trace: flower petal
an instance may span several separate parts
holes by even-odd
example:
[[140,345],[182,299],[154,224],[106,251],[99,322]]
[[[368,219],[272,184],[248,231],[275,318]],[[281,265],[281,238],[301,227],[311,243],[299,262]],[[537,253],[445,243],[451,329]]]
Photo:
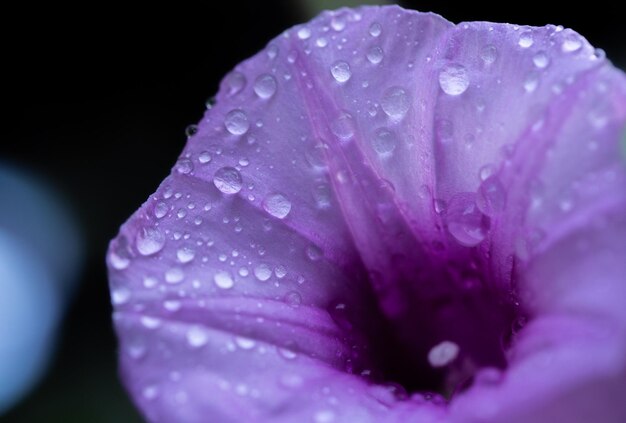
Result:
[[[608,219],[615,210],[623,210],[623,165],[612,152],[624,123],[624,80],[575,33],[554,27],[526,28],[484,23],[453,25],[438,16],[389,7],[327,12],[308,24],[286,31],[262,52],[243,63],[224,79],[215,103],[191,137],[173,171],[150,200],[124,225],[109,250],[110,279],[125,382],[149,421],[204,421],[208,415],[219,421],[428,421],[440,419],[449,411],[439,404],[419,400],[399,401],[392,388],[372,385],[350,373],[368,373],[376,358],[369,340],[386,336],[385,320],[390,320],[401,339],[415,338],[415,321],[406,315],[428,318],[429,304],[414,308],[410,300],[447,287],[411,281],[436,279],[445,269],[449,257],[468,258],[473,246],[490,246],[488,262],[499,290],[511,290],[511,274],[517,275],[534,317],[513,349],[507,380],[493,388],[479,384],[452,401],[450,419],[521,419],[541,413],[572,418],[560,403],[570,406],[566,387],[600,383],[610,398],[623,381],[624,316],[614,307],[600,314],[608,293],[624,288],[615,254],[623,221]],[[564,337],[547,352],[563,360],[551,368],[554,382],[540,387],[543,349],[532,350],[557,327]],[[594,242],[599,253],[583,257],[566,241],[586,236],[585,226],[596,214],[607,219]],[[561,191],[572,188],[581,205],[563,222]],[[571,276],[561,261],[565,257],[579,262],[575,293],[564,290],[564,281]],[[613,266],[604,292],[589,284],[601,265]],[[588,142],[591,136],[600,154],[594,157],[572,151],[572,142]],[[606,321],[612,335],[591,334]],[[496,410],[488,407],[493,396],[502,397]],[[604,403],[591,401],[586,409],[595,412]],[[575,370],[582,363],[597,372]]]

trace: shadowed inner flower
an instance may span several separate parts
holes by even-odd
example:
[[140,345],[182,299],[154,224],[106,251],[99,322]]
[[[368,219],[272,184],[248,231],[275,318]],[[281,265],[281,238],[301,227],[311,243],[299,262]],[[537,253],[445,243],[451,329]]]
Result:
[[[491,272],[488,261],[491,253],[488,249],[448,246],[451,236],[445,236],[444,230],[455,233],[445,218],[448,210],[441,211],[442,241],[434,241],[429,252],[416,254],[410,251],[392,258],[395,266],[388,276],[372,270],[367,277],[372,290],[367,303],[357,308],[362,312],[354,312],[342,301],[330,305],[329,313],[350,339],[362,341],[363,349],[354,345],[353,357],[346,357],[346,370],[392,386],[400,397],[415,392],[427,394],[438,393],[448,398],[453,394],[470,386],[475,373],[482,369],[505,369],[507,364],[506,354],[513,337],[526,321],[525,314],[514,291],[497,288],[516,285],[510,272],[506,281]],[[482,223],[488,226],[488,218],[481,214]],[[356,366],[354,362],[368,362],[366,366]],[[511,270],[516,266],[512,260]]]

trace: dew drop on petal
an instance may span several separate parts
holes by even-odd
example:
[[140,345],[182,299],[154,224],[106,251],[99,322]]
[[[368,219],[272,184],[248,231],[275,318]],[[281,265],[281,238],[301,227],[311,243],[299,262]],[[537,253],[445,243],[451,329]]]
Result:
[[579,36],[573,33],[569,33],[565,38],[563,42],[561,47],[563,52],[570,53],[578,51],[582,46],[582,42]]
[[354,135],[355,129],[355,123],[352,115],[346,112],[342,112],[331,124],[331,130],[340,140],[345,141],[349,139]]
[[254,269],[254,276],[260,281],[266,281],[271,277],[272,273],[272,271],[270,267],[266,264],[258,264]]
[[137,232],[136,239],[136,247],[138,252],[142,255],[147,256],[155,254],[162,250],[166,241],[165,237],[157,228],[151,227],[145,227]]
[[486,45],[481,51],[480,56],[483,61],[486,65],[490,65],[496,61],[497,57],[497,48],[493,45],[489,44],[491,45]]
[[302,301],[302,297],[301,296],[298,292],[294,291],[289,291],[291,292],[286,293],[284,299],[285,303],[292,307],[296,308],[299,307]]
[[502,211],[504,208],[506,200],[506,192],[504,187],[497,176],[493,175],[486,178],[482,183],[479,188],[476,204],[481,212],[488,216],[493,216]]
[[377,64],[381,62],[383,60],[384,56],[384,52],[381,47],[377,46],[373,46],[368,49],[367,54],[366,56],[369,62],[373,64]]
[[311,30],[307,27],[302,27],[297,31],[297,35],[299,39],[304,40],[310,38],[311,34]]
[[187,263],[193,260],[195,256],[195,252],[192,248],[188,247],[183,247],[177,250],[177,258],[179,262],[183,263]]
[[241,92],[246,85],[247,81],[245,75],[237,71],[232,71],[225,79],[228,90],[228,94],[231,96]]
[[465,92],[469,86],[469,78],[466,68],[458,64],[448,64],[442,68],[439,74],[439,84],[444,93],[453,96],[459,95]]
[[449,341],[444,341],[436,345],[431,348],[428,354],[428,361],[432,367],[443,367],[449,364],[456,359],[459,352],[459,348],[457,344],[453,342]]
[[209,337],[207,331],[203,328],[199,326],[192,326],[187,332],[186,336],[188,344],[193,348],[199,348],[207,344]]
[[533,57],[533,63],[537,68],[541,69],[545,68],[549,65],[550,61],[549,57],[545,51],[538,51]]
[[127,303],[130,299],[131,295],[131,291],[127,288],[125,287],[121,287],[113,290],[112,289],[111,296],[112,304],[118,306],[116,305],[121,305]]
[[255,92],[260,98],[264,99],[268,99],[272,97],[275,93],[277,88],[277,83],[275,78],[271,75],[267,74],[263,74],[258,77],[255,82],[254,87]]
[[168,283],[173,284],[177,284],[183,281],[185,275],[184,274],[183,270],[179,268],[169,268],[165,273],[165,281]]
[[169,208],[167,204],[163,202],[160,202],[155,205],[154,210],[154,214],[157,219],[160,219],[166,216],[169,210]]
[[344,61],[336,61],[331,67],[331,73],[333,77],[337,82],[341,83],[345,83],[351,78],[352,74],[350,67],[348,63]]
[[161,325],[161,320],[155,317],[147,316],[142,316],[140,320],[142,325],[148,329],[154,330],[155,329],[159,328]]
[[477,245],[484,240],[489,224],[488,220],[478,208],[476,204],[476,194],[472,193],[458,193],[451,198],[447,205],[446,215],[448,231],[456,240],[460,244],[467,247],[472,247]]
[[242,188],[242,180],[241,175],[237,169],[230,167],[222,167],[216,171],[213,178],[213,182],[216,187],[220,191],[225,194],[235,194],[239,192]]
[[528,31],[524,31],[526,32],[521,33],[518,41],[518,45],[523,48],[528,48],[532,46],[534,42],[532,34],[532,32]]
[[283,195],[278,193],[274,193],[267,196],[264,200],[262,205],[265,211],[271,215],[279,219],[283,219],[291,212],[292,204],[288,198]]
[[244,350],[249,350],[255,347],[256,343],[253,339],[242,337],[236,337],[235,340],[235,344],[240,348]]
[[380,24],[376,22],[375,22],[371,24],[369,28],[369,33],[372,37],[376,37],[380,36],[381,32],[382,32],[382,28]]
[[178,160],[175,167],[177,172],[181,174],[188,174],[192,172],[193,170],[193,165],[192,161],[186,158],[185,158]]
[[379,128],[374,132],[374,136],[372,142],[373,147],[376,152],[381,156],[389,156],[393,152],[396,147],[397,142],[395,134],[387,128]]
[[218,271],[214,276],[214,281],[215,283],[219,288],[226,289],[232,288],[234,286],[234,282],[230,273],[226,271]]
[[411,105],[410,97],[404,88],[398,86],[394,86],[385,91],[381,99],[381,107],[385,113],[391,118],[395,120],[400,120],[406,115]]
[[235,109],[226,114],[224,121],[224,125],[228,131],[230,133],[234,135],[243,135],[248,131],[250,126],[247,115],[244,111],[239,109]]

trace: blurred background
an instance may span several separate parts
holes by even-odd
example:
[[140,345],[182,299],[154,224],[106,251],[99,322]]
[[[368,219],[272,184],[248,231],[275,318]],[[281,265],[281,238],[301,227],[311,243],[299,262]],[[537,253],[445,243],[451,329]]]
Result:
[[[141,421],[118,381],[115,339],[110,320],[111,311],[104,257],[107,244],[127,217],[156,189],[185,145],[185,127],[200,120],[206,100],[216,92],[220,78],[286,28],[309,19],[323,9],[348,5],[393,3],[370,1],[235,1],[208,1],[201,7],[169,2],[139,10],[103,2],[66,8],[56,3],[38,8],[29,4],[3,15],[11,27],[3,26],[3,97],[8,114],[0,142],[0,422],[95,423],[129,423]],[[626,62],[626,28],[614,2],[596,1],[583,7],[544,8],[546,2],[532,1],[479,4],[475,2],[399,1],[405,7],[439,13],[451,21],[482,20],[537,25],[560,24],[578,31],[623,69]]]

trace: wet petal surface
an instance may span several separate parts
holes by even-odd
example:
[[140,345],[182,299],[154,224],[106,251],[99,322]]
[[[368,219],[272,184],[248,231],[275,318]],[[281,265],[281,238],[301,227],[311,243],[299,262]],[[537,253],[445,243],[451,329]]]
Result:
[[[626,317],[617,298],[624,298],[625,168],[618,146],[626,118],[626,79],[574,32],[556,27],[533,28],[489,23],[452,24],[437,16],[388,7],[327,12],[309,23],[287,31],[224,78],[214,106],[208,110],[167,179],[123,227],[109,248],[108,263],[124,381],[149,421],[276,421],[350,422],[405,421],[584,421],[593,415],[604,421],[618,421],[625,413],[615,400],[625,383]],[[453,397],[448,403],[439,397],[404,392],[434,390]]]

